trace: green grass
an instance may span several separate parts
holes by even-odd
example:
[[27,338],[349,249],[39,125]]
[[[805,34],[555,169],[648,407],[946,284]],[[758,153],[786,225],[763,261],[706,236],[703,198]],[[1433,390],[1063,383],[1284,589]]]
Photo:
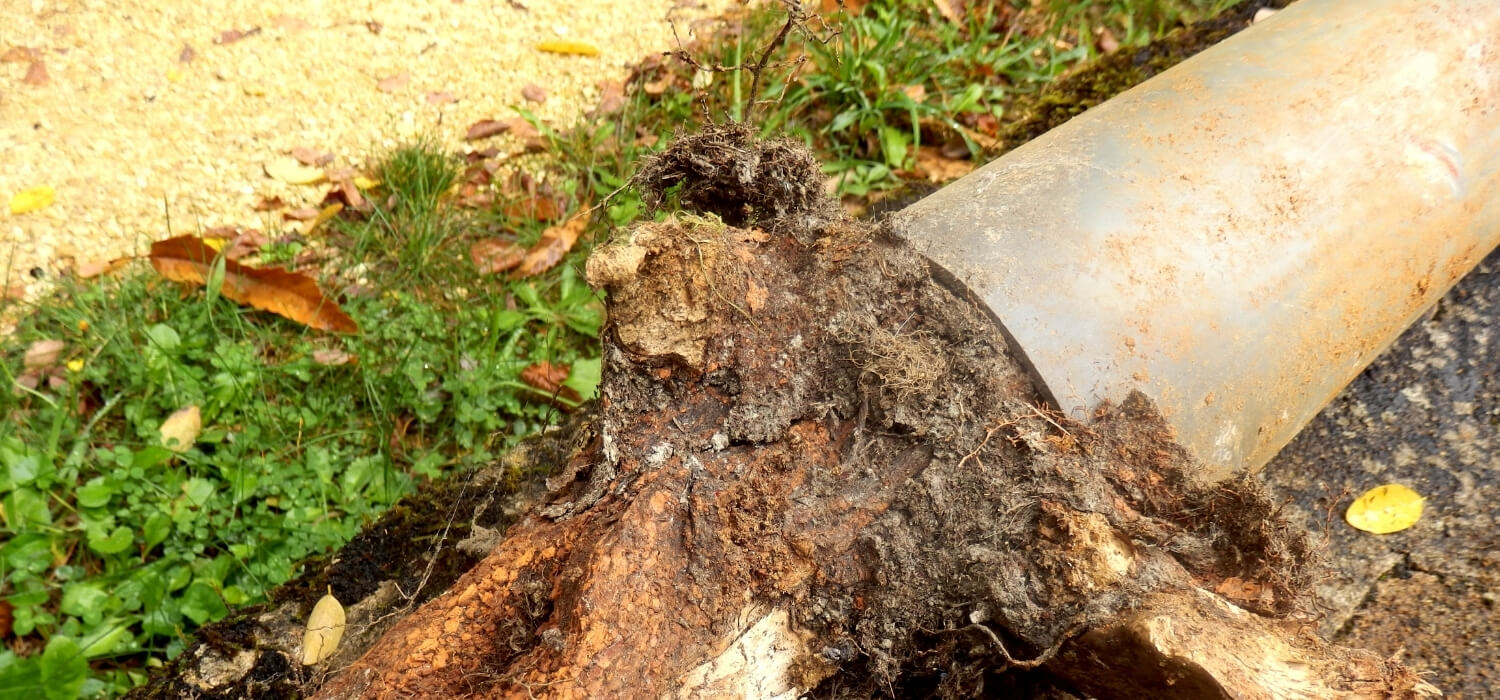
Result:
[[[361,327],[359,335],[330,335],[236,304],[211,289],[184,289],[137,262],[112,279],[63,282],[55,294],[22,311],[25,319],[0,349],[0,594],[14,621],[0,636],[0,689],[49,698],[116,694],[141,682],[147,670],[184,649],[194,630],[296,576],[303,558],[335,549],[417,484],[484,465],[521,438],[558,419],[549,397],[520,380],[521,369],[543,360],[572,367],[568,385],[587,397],[598,382],[602,301],[580,279],[584,243],[548,273],[522,282],[478,275],[467,259],[468,244],[496,229],[516,232],[522,243],[534,242],[548,223],[506,215],[503,204],[479,211],[455,206],[451,190],[465,178],[464,161],[423,142],[382,157],[372,212],[338,218],[314,242],[291,238],[263,250],[262,260],[283,264],[320,251],[326,260],[313,269]],[[961,26],[939,17],[930,2],[874,3],[858,15],[792,32],[760,82],[754,120],[765,134],[790,134],[814,147],[840,194],[861,196],[898,185],[924,145],[955,146],[975,159],[1015,101],[1094,55],[1094,28],[1107,27],[1126,45],[1138,45],[1190,14],[1217,10],[1223,0],[1111,0],[1083,4],[1054,2],[1021,13],[1009,3],[977,3]],[[563,133],[537,123],[550,149],[533,167],[569,211],[603,203],[590,228],[596,238],[645,214],[641,198],[625,186],[638,161],[708,114],[719,120],[743,118],[752,77],[745,71],[714,72],[707,85],[691,66],[666,61],[641,69],[620,112]],[[774,7],[748,13],[737,30],[691,48],[700,65],[736,66],[756,59],[784,18]],[[180,454],[161,445],[161,422],[186,405],[200,407],[204,431]],[[62,341],[63,351],[33,388],[20,387],[25,349],[40,340]],[[340,351],[358,358],[351,364],[320,364],[319,352]]]

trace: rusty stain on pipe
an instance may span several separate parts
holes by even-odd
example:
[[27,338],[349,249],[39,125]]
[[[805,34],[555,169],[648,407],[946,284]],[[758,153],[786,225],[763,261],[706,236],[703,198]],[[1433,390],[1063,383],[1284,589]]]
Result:
[[1262,466],[1379,353],[1500,241],[1500,3],[1469,0],[1303,0],[1039,138],[904,210],[894,223],[920,250],[987,303],[1061,410],[1083,418],[1100,402],[1139,389],[1156,399],[1184,444],[1209,466],[1211,479]]

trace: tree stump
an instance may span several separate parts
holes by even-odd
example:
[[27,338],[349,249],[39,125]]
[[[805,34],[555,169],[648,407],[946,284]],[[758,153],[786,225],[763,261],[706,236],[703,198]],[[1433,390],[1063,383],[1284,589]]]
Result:
[[594,252],[587,277],[610,294],[604,377],[596,417],[575,425],[574,451],[548,482],[548,491],[473,570],[390,629],[353,664],[330,678],[317,697],[721,697],[973,696],[1005,690],[1104,697],[1407,697],[1435,692],[1398,663],[1319,641],[1304,610],[1314,551],[1250,480],[1205,486],[1148,401],[1138,396],[1079,422],[1049,411],[992,318],[960,289],[935,283],[928,264],[885,228],[846,220],[822,196],[818,164],[797,144],[757,141],[746,129],[729,125],[684,138],[644,168],[638,181],[658,196],[670,190],[694,210],[640,225]]

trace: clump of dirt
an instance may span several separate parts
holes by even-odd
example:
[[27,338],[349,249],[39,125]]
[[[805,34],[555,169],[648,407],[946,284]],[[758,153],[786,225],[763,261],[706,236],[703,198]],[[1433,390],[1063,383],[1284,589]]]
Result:
[[[634,414],[687,408],[696,380],[656,369],[666,357],[704,373],[732,373],[723,430],[735,444],[775,444],[797,425],[826,422],[846,437],[839,467],[811,474],[794,495],[728,481],[716,487],[722,494],[753,490],[757,497],[735,501],[735,519],[749,529],[719,535],[737,546],[704,546],[705,568],[754,571],[770,592],[786,595],[787,563],[777,564],[746,545],[783,532],[785,499],[835,500],[871,489],[892,488],[891,500],[791,611],[799,625],[816,633],[839,672],[826,680],[815,696],[932,692],[948,698],[1047,682],[1016,677],[1081,631],[1107,625],[1159,592],[1202,586],[1257,612],[1284,617],[1302,610],[1313,550],[1253,483],[1201,485],[1191,477],[1198,469],[1145,396],[1136,395],[1080,424],[1049,412],[999,330],[977,302],[932,281],[929,264],[887,228],[834,219],[814,228],[772,227],[779,234],[759,240],[743,228],[705,230],[683,222],[705,213],[756,221],[752,213],[816,209],[801,201],[780,210],[766,203],[742,207],[747,197],[774,187],[742,166],[750,143],[714,152],[701,140],[674,143],[646,172],[657,193],[681,185],[683,205],[704,207],[661,223],[646,223],[590,264],[590,279],[610,285],[614,347],[633,359],[606,380],[606,435],[624,436]],[[645,349],[640,337],[671,338],[665,326],[691,315],[692,362],[665,348]],[[799,184],[776,174],[774,186],[815,192],[819,178],[808,168]],[[770,289],[769,314],[746,311],[755,285]],[[713,449],[673,443],[673,453],[713,459]],[[782,554],[795,563],[797,550],[817,547],[805,541]],[[621,462],[630,459],[629,438],[620,437]],[[751,137],[732,127],[735,140]]]
[[789,138],[761,140],[748,125],[733,123],[709,125],[698,133],[677,136],[672,147],[645,160],[633,180],[652,209],[659,208],[674,194],[683,209],[717,216],[730,225],[769,224],[798,216],[815,215],[830,216],[835,209],[823,194],[821,168],[815,157],[800,143]]

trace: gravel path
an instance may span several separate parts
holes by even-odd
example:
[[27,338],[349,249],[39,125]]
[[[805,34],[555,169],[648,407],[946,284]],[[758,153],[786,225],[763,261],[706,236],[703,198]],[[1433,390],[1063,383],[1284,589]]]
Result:
[[[424,133],[456,149],[467,126],[481,119],[511,117],[519,105],[558,126],[567,126],[598,101],[600,82],[623,78],[627,66],[646,55],[674,47],[672,23],[686,40],[695,19],[724,11],[733,0],[428,0],[416,2],[374,0],[358,3],[229,0],[216,3],[138,0],[4,0],[0,18],[0,294],[34,294],[68,267],[139,251],[171,230],[177,234],[221,225],[279,226],[251,207],[263,197],[280,196],[294,208],[322,196],[320,187],[286,185],[265,175],[264,164],[301,147],[334,154],[333,167],[363,165],[366,158]],[[14,215],[6,204],[16,192],[43,185],[55,188],[55,204],[35,212]],[[598,56],[544,53],[536,45],[548,40],[578,40],[599,48]]]

